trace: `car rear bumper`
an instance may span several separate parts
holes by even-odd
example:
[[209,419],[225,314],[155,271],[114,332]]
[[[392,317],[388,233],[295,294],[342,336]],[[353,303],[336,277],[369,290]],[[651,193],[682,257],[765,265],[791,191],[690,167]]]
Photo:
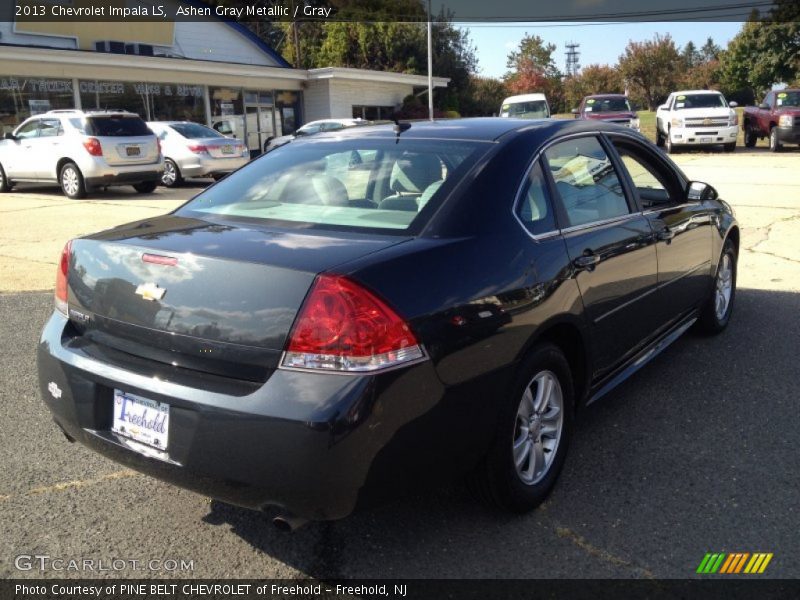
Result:
[[192,161],[184,161],[178,164],[181,173],[185,177],[200,177],[212,175],[229,173],[243,166],[249,162],[249,152],[247,156],[239,156],[227,158],[219,158],[205,157]]
[[709,145],[735,143],[738,135],[739,129],[738,125],[729,127],[691,128],[682,128],[674,127],[670,129],[669,134],[673,145]]
[[89,165],[79,165],[84,176],[84,180],[89,187],[100,187],[112,185],[123,185],[154,181],[159,181],[163,175],[164,165],[163,161],[149,164],[143,164],[127,166],[113,166],[105,164],[101,164],[97,161]]
[[[274,506],[311,520],[342,519],[358,506],[391,497],[413,485],[452,474],[469,465],[467,454],[477,460],[489,442],[493,421],[475,411],[463,391],[454,390],[451,401],[429,361],[378,375],[352,376],[275,370],[264,384],[254,384],[250,393],[228,393],[203,385],[203,375],[197,372],[197,387],[191,387],[179,378],[172,381],[96,359],[98,354],[85,352],[86,341],[74,336],[66,318],[56,311],[45,326],[38,350],[40,395],[65,434],[111,459],[142,472],[220,500],[258,510]],[[125,440],[111,431],[114,388],[171,405],[166,457],[151,458],[129,448]],[[486,399],[486,391],[472,385],[476,401]],[[480,442],[482,431],[490,436]]]

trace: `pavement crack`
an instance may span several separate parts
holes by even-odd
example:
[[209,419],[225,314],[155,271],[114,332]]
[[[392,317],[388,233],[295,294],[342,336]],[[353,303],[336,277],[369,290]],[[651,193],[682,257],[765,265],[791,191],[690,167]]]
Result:
[[575,532],[568,528],[557,526],[556,531],[557,535],[562,538],[567,539],[590,555],[614,566],[626,568],[633,570],[642,577],[649,579],[655,579],[655,575],[648,569],[637,566],[632,563],[590,543],[584,538]]
[[745,250],[752,252],[766,255],[785,260],[791,262],[800,264],[800,259],[792,258],[762,249],[758,247],[767,242],[774,241],[771,240],[772,232],[772,228],[779,224],[794,221],[800,219],[800,214],[792,214],[792,215],[777,219],[771,222],[765,227],[758,229],[766,233],[759,240],[750,246],[746,246]]

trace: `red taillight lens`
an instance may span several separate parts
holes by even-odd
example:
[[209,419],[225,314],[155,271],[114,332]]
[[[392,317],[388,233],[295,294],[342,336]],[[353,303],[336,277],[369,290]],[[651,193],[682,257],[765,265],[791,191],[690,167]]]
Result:
[[93,156],[103,156],[102,147],[98,139],[91,137],[84,140],[83,144],[89,154]]
[[68,315],[68,274],[70,265],[71,249],[72,241],[68,241],[61,253],[57,273],[55,289],[55,308],[65,315]]
[[355,372],[370,371],[387,368],[423,358],[424,354],[416,338],[404,320],[392,309],[373,294],[353,281],[338,275],[319,275],[315,281],[297,317],[289,338],[283,362],[283,367]]
[[193,145],[188,145],[188,148],[191,152],[200,154],[201,153],[206,153],[208,150],[207,146],[199,144],[191,144]]

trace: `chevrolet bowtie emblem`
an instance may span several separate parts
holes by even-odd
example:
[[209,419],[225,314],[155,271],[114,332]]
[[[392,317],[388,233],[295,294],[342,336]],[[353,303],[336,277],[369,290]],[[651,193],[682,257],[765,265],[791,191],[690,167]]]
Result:
[[703,122],[703,124],[707,126],[712,124],[713,123],[712,119],[708,118],[705,118]]
[[164,296],[166,292],[166,288],[161,288],[155,283],[150,282],[141,284],[136,288],[135,293],[144,299],[150,301],[157,300],[161,300]]

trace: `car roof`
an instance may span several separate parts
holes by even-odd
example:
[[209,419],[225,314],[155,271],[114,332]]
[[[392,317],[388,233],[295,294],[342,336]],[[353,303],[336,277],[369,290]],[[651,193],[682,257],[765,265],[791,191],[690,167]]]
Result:
[[699,95],[722,95],[722,92],[715,90],[684,90],[673,92],[673,94],[682,95],[690,94]]
[[[543,140],[565,133],[589,131],[618,131],[631,132],[630,128],[597,121],[574,119],[525,119],[490,117],[447,119],[428,121],[412,121],[409,128],[399,134],[401,138],[495,142],[510,134],[532,132],[537,132]],[[369,126],[350,128],[333,132],[323,132],[303,140],[303,143],[311,143],[318,139],[361,137],[391,138],[398,135],[393,124],[378,124]]]
[[593,94],[585,96],[585,99],[592,98],[627,98],[626,94],[612,93],[606,94]]
[[531,93],[529,94],[516,95],[508,97],[503,100],[503,103],[516,102],[521,102],[531,100],[546,100],[546,97],[544,93]]

